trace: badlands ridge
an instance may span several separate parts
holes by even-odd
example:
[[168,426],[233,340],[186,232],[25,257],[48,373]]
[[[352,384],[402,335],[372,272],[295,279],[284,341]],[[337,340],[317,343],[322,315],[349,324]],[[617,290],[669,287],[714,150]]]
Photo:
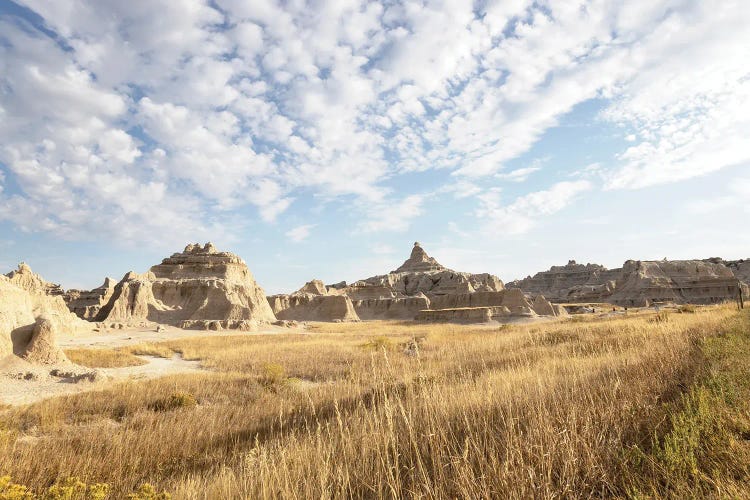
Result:
[[74,371],[55,341],[59,336],[75,336],[77,332],[126,327],[161,328],[165,325],[186,329],[252,331],[263,325],[288,326],[308,321],[400,320],[434,322],[494,322],[529,321],[541,317],[563,316],[583,310],[581,303],[606,303],[622,307],[640,307],[668,303],[708,304],[740,299],[750,294],[750,261],[724,261],[718,258],[681,261],[628,261],[616,270],[597,265],[572,262],[505,285],[498,277],[488,273],[474,274],[448,269],[427,254],[419,243],[415,243],[408,259],[394,271],[348,284],[344,282],[328,285],[313,279],[294,293],[266,296],[243,260],[232,253],[218,251],[210,242],[204,245],[192,244],[141,274],[129,272],[118,283],[107,277],[102,286],[88,291],[64,290],[33,273],[27,264],[20,264],[17,270],[0,277],[0,366],[19,364],[69,367],[65,373],[73,378],[87,375]]

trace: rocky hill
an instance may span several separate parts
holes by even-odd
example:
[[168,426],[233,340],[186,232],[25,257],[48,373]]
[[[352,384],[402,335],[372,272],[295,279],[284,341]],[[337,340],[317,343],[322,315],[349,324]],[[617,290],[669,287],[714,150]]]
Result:
[[[480,321],[487,317],[494,321],[505,316],[527,316],[564,314],[563,310],[557,310],[543,297],[526,297],[518,290],[507,292],[499,278],[488,273],[475,274],[455,271],[444,266],[426,252],[419,243],[415,243],[407,260],[395,270],[387,274],[375,276],[357,281],[350,285],[343,282],[327,287],[317,280],[310,282],[293,294],[270,296],[268,300],[278,318],[305,321],[345,321],[361,319],[366,320],[412,320],[416,318],[426,321]],[[481,308],[488,310],[467,313],[458,309]]]
[[184,250],[167,258],[144,274],[129,273],[114,287],[105,304],[95,306],[100,308],[92,320],[102,322],[135,323],[145,321],[192,328],[234,328],[251,329],[262,323],[271,322],[276,320],[262,289],[255,281],[245,262],[238,256],[228,252],[220,252],[210,242],[203,246],[191,243]]
[[321,280],[312,280],[297,291],[291,294],[284,294],[274,295],[267,298],[273,312],[279,320],[316,321],[356,321],[360,319],[355,310],[352,301],[348,296],[341,294],[330,294]]
[[539,293],[555,302],[606,302],[626,306],[640,306],[661,302],[707,304],[737,299],[739,285],[747,296],[749,292],[748,281],[750,275],[750,266],[747,261],[725,261],[715,258],[703,260],[626,261],[622,268],[608,269],[596,264],[582,265],[570,260],[566,266],[553,266],[550,270],[538,273],[531,277],[507,283],[509,288],[519,288],[528,293]]
[[344,289],[347,294],[360,294],[372,287],[378,287],[391,293],[394,297],[415,296],[421,293],[429,297],[439,295],[462,293],[471,293],[477,291],[498,291],[504,288],[502,281],[496,276],[487,273],[475,274],[455,271],[447,268],[428,255],[418,242],[415,242],[409,258],[397,269],[385,275],[375,276],[354,282],[348,289]]
[[81,320],[69,311],[59,292],[59,286],[50,284],[33,272],[28,265],[21,263],[16,271],[0,277],[0,354],[0,358],[4,359],[12,355],[37,364],[55,364],[67,362],[63,353],[56,347],[55,338],[60,335],[74,335],[82,331],[91,331],[92,325]]

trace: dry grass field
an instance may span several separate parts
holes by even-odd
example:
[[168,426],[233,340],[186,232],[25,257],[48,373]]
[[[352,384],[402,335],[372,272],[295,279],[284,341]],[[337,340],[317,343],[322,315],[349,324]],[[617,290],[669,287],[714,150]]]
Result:
[[188,338],[127,350],[76,353],[76,360],[96,365],[118,357],[125,363],[134,354],[179,352],[187,359],[199,360],[210,372],[123,383],[107,390],[82,393],[0,411],[0,477],[0,498],[33,494],[50,498],[157,498],[157,492],[168,492],[174,498],[521,498],[610,497],[625,498],[750,497],[750,314],[725,305],[681,312],[563,320],[548,323],[494,327],[376,323],[315,325],[308,334]]

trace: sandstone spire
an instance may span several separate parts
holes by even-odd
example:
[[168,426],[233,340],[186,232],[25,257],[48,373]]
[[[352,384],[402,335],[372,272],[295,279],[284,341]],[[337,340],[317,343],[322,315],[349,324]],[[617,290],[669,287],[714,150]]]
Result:
[[392,273],[421,272],[429,272],[446,270],[446,268],[440,264],[433,258],[429,256],[421,246],[419,242],[415,242],[410,257],[397,269]]

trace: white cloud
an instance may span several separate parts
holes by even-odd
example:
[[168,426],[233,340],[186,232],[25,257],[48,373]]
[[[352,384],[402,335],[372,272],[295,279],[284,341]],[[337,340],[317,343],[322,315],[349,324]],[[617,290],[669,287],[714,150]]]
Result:
[[724,193],[716,193],[711,198],[692,200],[686,203],[686,208],[689,213],[696,215],[713,214],[711,213],[727,210],[732,210],[736,213],[743,212],[750,213],[750,206],[747,202],[750,197],[750,178],[735,178],[727,187]]
[[506,164],[526,153],[574,107],[594,97],[609,102],[602,118],[622,127],[629,147],[605,166],[607,188],[634,188],[682,179],[750,161],[746,140],[750,133],[750,79],[746,68],[750,12],[737,0],[716,5],[680,0],[654,0],[538,3],[525,0],[476,2],[322,2],[314,11],[305,2],[173,0],[118,2],[23,0],[22,4],[38,14],[55,38],[11,15],[0,17],[0,160],[19,193],[0,195],[0,218],[16,220],[19,227],[52,231],[71,237],[115,232],[117,220],[132,239],[163,231],[177,238],[203,231],[232,232],[224,221],[249,204],[266,223],[276,220],[302,191],[326,199],[349,197],[364,219],[360,231],[405,230],[422,211],[425,195],[413,195],[394,202],[391,185],[404,175],[434,169],[455,175],[436,192],[451,192],[458,200],[482,196],[480,211],[511,215],[520,231],[542,213],[530,206],[491,206],[497,181],[523,182],[540,167],[534,163],[508,172]]
[[495,175],[496,178],[516,182],[523,182],[533,173],[541,169],[541,167],[535,166],[527,167],[516,169],[512,171],[505,173],[500,173]]
[[501,202],[499,191],[490,191],[481,197],[482,205],[476,212],[476,216],[484,220],[487,227],[492,233],[513,234],[525,233],[533,227],[539,219],[553,214],[562,210],[575,200],[577,196],[593,187],[591,183],[584,180],[570,182],[566,181],[555,184],[546,190],[533,192],[517,198],[511,203],[505,206]]
[[406,231],[410,228],[412,220],[423,213],[423,204],[425,200],[425,195],[410,195],[399,201],[392,200],[388,200],[382,203],[376,203],[368,206],[365,220],[360,224],[359,229],[364,232],[381,232],[385,231],[398,232],[402,232]]
[[285,235],[292,241],[296,243],[302,242],[308,238],[312,229],[317,226],[314,224],[307,224],[298,226],[286,232]]
[[626,139],[635,142],[619,156],[623,165],[610,173],[607,188],[636,188],[677,181],[706,174],[726,167],[750,162],[750,151],[746,140],[750,133],[750,73],[747,68],[749,39],[746,28],[750,22],[750,13],[741,2],[730,1],[716,5],[698,2],[680,12],[672,12],[659,27],[632,49],[631,59],[648,61],[624,85],[624,90],[603,114],[606,119],[633,127],[637,130],[637,137],[631,133]]

